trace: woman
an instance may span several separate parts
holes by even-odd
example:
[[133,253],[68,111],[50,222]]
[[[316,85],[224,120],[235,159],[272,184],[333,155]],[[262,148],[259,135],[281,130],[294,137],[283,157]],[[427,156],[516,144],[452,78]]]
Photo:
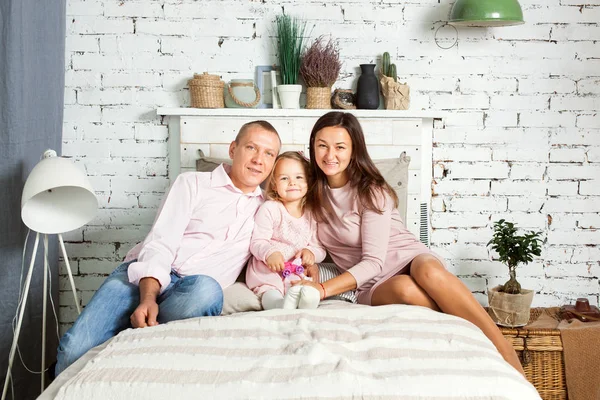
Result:
[[456,277],[445,269],[441,258],[432,252],[407,230],[396,209],[398,202],[395,192],[385,181],[368,155],[363,132],[358,120],[351,113],[329,112],[321,117],[313,127],[310,138],[310,161],[315,179],[308,196],[308,202],[318,221],[318,237],[343,274],[322,284],[305,281],[298,283],[312,286],[319,290],[323,298],[356,289],[359,303],[373,305],[400,304],[419,305],[463,318],[478,326],[494,344],[504,359],[520,372],[524,373],[515,351],[465,285]]

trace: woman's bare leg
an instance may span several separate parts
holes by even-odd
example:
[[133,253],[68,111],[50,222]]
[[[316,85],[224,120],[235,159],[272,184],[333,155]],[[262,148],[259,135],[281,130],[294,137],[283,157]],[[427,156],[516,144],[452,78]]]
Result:
[[395,304],[408,304],[424,306],[466,319],[476,325],[490,339],[504,359],[522,374],[524,375],[524,371],[515,351],[486,312],[473,296],[469,289],[455,276],[446,270],[436,257],[426,254],[414,258],[411,263],[410,276],[411,280],[406,279],[404,275],[396,276],[381,284],[374,292],[372,298],[372,305]]
[[392,277],[377,287],[372,296],[371,303],[374,306],[392,304],[400,304],[417,305],[427,307],[436,311],[440,311],[440,309],[433,299],[418,285],[410,275],[397,275]]

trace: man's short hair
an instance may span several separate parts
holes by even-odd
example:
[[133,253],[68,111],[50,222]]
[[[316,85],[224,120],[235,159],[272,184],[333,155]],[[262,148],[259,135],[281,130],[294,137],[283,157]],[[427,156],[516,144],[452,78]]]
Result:
[[277,131],[272,124],[266,121],[262,120],[255,120],[257,121],[252,121],[244,124],[240,129],[235,139],[235,142],[238,143],[243,139],[249,129],[254,126],[258,126],[262,128],[267,131],[274,133],[278,138],[280,146],[281,148],[281,140]]

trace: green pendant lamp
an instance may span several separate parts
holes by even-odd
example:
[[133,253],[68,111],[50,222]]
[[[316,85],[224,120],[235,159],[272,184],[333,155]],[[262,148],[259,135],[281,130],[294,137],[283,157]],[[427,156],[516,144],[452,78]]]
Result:
[[524,22],[522,10],[518,0],[457,0],[454,4],[451,11],[449,23],[453,25],[462,26],[473,26],[484,27],[505,26],[523,24]]

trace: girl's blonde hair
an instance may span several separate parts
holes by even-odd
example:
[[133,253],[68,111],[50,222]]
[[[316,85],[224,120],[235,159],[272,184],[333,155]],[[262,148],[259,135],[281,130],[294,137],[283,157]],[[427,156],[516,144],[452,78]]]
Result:
[[[289,159],[297,161],[302,165],[307,182],[307,190],[309,190],[312,182],[311,175],[311,170],[309,162],[300,151],[287,151],[278,156],[275,161],[271,172],[267,180],[265,192],[268,199],[271,200],[282,201],[276,189],[275,172],[279,161],[283,159]],[[304,208],[306,201],[306,195],[302,201],[302,207]]]

